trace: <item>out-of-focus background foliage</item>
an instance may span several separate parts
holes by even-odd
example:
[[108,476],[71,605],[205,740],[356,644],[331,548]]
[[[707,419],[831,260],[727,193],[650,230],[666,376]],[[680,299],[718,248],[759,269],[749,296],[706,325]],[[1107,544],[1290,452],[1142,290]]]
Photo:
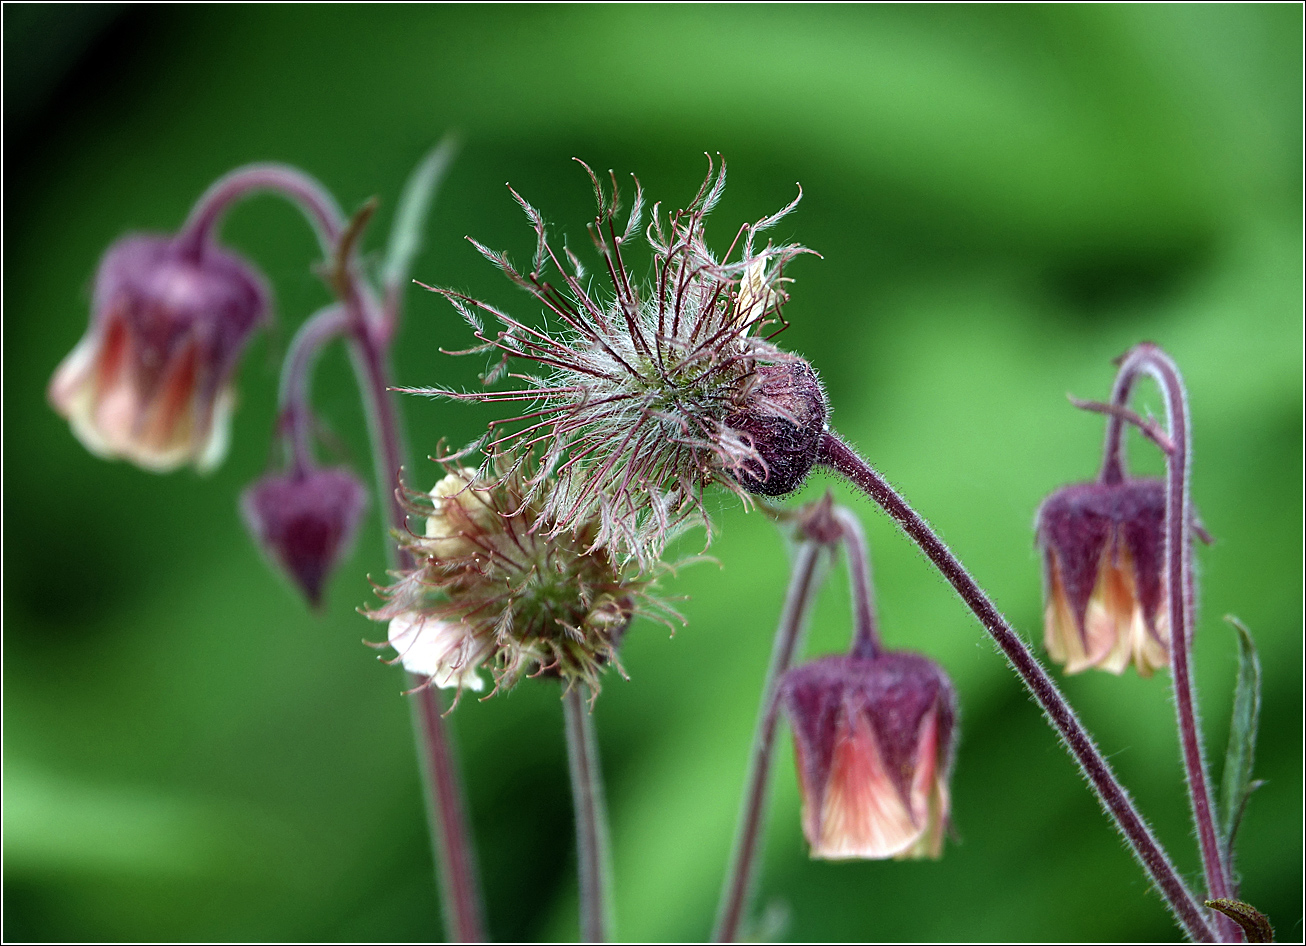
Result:
[[[1030,522],[1045,493],[1096,473],[1102,420],[1071,409],[1064,396],[1105,397],[1115,355],[1143,338],[1164,344],[1183,369],[1192,394],[1195,501],[1217,544],[1202,550],[1197,667],[1216,779],[1228,724],[1236,650],[1222,614],[1237,613],[1257,635],[1266,668],[1260,777],[1241,835],[1242,892],[1291,941],[1302,929],[1301,262],[1301,16],[1300,6],[1000,7],[6,7],[4,14],[4,935],[9,939],[433,939],[441,929],[401,679],[359,642],[385,633],[356,614],[385,565],[375,515],[314,618],[258,557],[236,514],[237,493],[268,466],[278,360],[295,325],[328,296],[314,274],[314,240],[292,209],[262,197],[231,213],[224,238],[260,263],[276,286],[277,324],[244,359],[232,454],[215,474],[157,476],[89,457],[43,400],[48,377],[85,328],[90,278],[102,249],[127,230],[172,230],[207,183],[236,164],[269,158],[304,166],[352,208],[375,193],[383,203],[367,246],[379,248],[409,168],[446,129],[460,129],[465,145],[439,197],[415,275],[530,313],[532,307],[461,239],[466,233],[526,258],[532,237],[502,184],[510,180],[582,251],[592,197],[573,156],[639,176],[652,197],[680,207],[703,178],[706,151],[727,156],[732,181],[710,229],[723,249],[739,224],[807,194],[780,234],[822,252],[796,261],[786,343],[823,373],[839,427],[930,517],[1025,636],[1041,638],[1040,569]],[[797,939],[1175,939],[1177,932],[1038,713],[961,603],[880,514],[836,487],[865,517],[873,546],[885,638],[941,660],[959,688],[963,728],[953,787],[957,838],[940,862],[827,864],[806,859],[788,738],[781,753],[757,907],[779,923],[761,934]],[[630,682],[610,674],[597,707],[614,831],[618,935],[633,939],[699,939],[708,933],[735,818],[756,700],[787,575],[786,547],[766,518],[722,499],[716,558],[666,582],[689,621],[673,638],[652,623],[634,627],[623,655]],[[493,936],[502,939],[574,939],[576,885],[559,700],[553,686],[534,680],[485,703],[465,698],[451,718],[465,766]],[[1067,678],[1065,687],[1183,871],[1199,881],[1165,674],[1145,682],[1134,674]],[[472,385],[484,362],[441,355],[470,337],[445,302],[413,288],[395,367],[400,383]],[[367,471],[363,423],[344,356],[331,353],[320,368],[315,395],[348,460]],[[472,439],[492,415],[471,407],[407,399],[414,456]],[[834,572],[811,629],[810,655],[844,647],[849,627],[843,575]],[[1155,449],[1134,440],[1135,469],[1159,471]],[[417,459],[411,480],[429,486],[437,471]]]

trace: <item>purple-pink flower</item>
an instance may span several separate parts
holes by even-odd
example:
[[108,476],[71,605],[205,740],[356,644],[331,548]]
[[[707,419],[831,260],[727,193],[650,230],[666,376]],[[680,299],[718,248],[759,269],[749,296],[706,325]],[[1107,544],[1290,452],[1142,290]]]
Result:
[[202,471],[215,467],[225,455],[234,396],[230,379],[251,332],[266,318],[269,294],[255,268],[234,254],[209,244],[185,248],[178,239],[139,235],[122,238],[104,255],[96,275],[91,321],[86,334],[56,370],[47,392],[52,406],[70,422],[74,434],[88,450],[101,457],[126,459],[150,471],[165,472],[190,464]]
[[882,652],[873,657],[829,656],[790,671],[782,678],[777,697],[791,724],[803,799],[803,827],[813,857],[825,859],[939,858],[950,813],[949,781],[955,732],[956,702],[952,686],[942,668],[922,655],[905,652]]
[[320,604],[323,586],[337,562],[351,546],[358,523],[367,505],[367,490],[348,469],[328,468],[268,475],[248,488],[242,498],[242,511],[249,530],[272,559],[283,569],[314,607]]
[[1128,479],[1118,483],[1083,483],[1061,489],[1044,502],[1037,515],[1037,536],[1045,557],[1045,644],[1052,659],[1063,664],[1068,674],[1095,667],[1119,674],[1132,662],[1143,677],[1169,663],[1169,620],[1165,609],[1164,550],[1165,486],[1159,479]]

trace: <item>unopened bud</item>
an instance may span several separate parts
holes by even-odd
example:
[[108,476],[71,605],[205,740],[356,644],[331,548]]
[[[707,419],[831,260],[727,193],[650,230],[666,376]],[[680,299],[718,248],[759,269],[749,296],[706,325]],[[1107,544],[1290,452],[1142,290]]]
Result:
[[304,473],[274,474],[263,478],[247,489],[242,498],[242,509],[247,526],[262,548],[291,579],[315,608],[320,605],[323,586],[337,562],[348,551],[367,502],[366,490],[350,471],[342,468],[312,470]]
[[756,452],[756,459],[747,459],[732,473],[740,485],[750,492],[771,496],[785,495],[801,486],[817,459],[821,437],[825,433],[828,409],[825,393],[813,368],[804,360],[795,358],[756,367],[757,380],[744,408],[729,415],[725,422]]

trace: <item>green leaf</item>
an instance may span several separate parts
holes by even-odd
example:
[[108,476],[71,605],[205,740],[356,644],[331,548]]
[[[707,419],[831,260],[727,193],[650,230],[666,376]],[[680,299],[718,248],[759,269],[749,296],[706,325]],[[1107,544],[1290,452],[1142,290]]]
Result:
[[422,245],[422,236],[429,210],[442,179],[459,147],[456,136],[451,133],[446,135],[423,159],[413,171],[405,185],[390,236],[382,276],[384,286],[387,292],[397,290],[407,278],[410,266]]
[[1257,653],[1249,631],[1236,617],[1226,615],[1226,619],[1237,631],[1239,647],[1239,664],[1228,746],[1222,779],[1221,843],[1226,863],[1231,865],[1234,838],[1249,796],[1262,784],[1251,779],[1260,708],[1261,671]]

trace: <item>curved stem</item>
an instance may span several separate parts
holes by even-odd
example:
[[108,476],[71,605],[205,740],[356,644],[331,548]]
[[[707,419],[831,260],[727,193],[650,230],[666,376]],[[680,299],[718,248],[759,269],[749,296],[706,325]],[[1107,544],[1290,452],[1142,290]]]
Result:
[[612,930],[612,890],[607,821],[601,767],[592,717],[586,704],[584,685],[575,684],[565,689],[562,697],[576,827],[580,910],[580,941],[585,942],[607,942]]
[[279,385],[278,402],[280,413],[280,431],[289,437],[292,467],[300,474],[313,467],[311,413],[309,391],[313,367],[323,347],[346,331],[349,325],[349,314],[337,303],[320,310],[302,324],[291,341],[282,368]]
[[[1104,484],[1117,484],[1122,483],[1125,475],[1124,452],[1124,435],[1126,418],[1120,414],[1113,412],[1108,414],[1104,446],[1103,465],[1099,475],[1099,481]],[[1127,405],[1135,379],[1132,373],[1127,374],[1123,370],[1118,373],[1111,395],[1109,404],[1114,407],[1123,407]]]
[[846,552],[853,604],[854,626],[854,637],[851,651],[853,656],[869,659],[876,657],[881,649],[877,631],[869,553],[864,531],[858,517],[845,507],[835,507],[834,515],[840,527]]
[[820,463],[841,474],[883,508],[921,549],[947,579],[990,634],[1053,725],[1137,859],[1158,888],[1177,920],[1194,941],[1215,942],[1215,936],[1201,907],[1134,806],[1132,800],[1051,678],[960,562],[917,512],[868,464],[832,432],[822,438]]
[[717,942],[733,942],[737,939],[747,906],[760,845],[761,824],[768,792],[770,767],[777,723],[776,690],[780,679],[792,664],[818,583],[817,574],[822,543],[808,539],[799,546],[773,648],[754,735],[752,753],[731,861],[722,893],[713,938]]
[[294,167],[275,163],[257,163],[234,169],[214,182],[197,201],[177,237],[177,247],[182,252],[197,257],[211,237],[222,215],[231,204],[256,192],[272,191],[295,203],[305,214],[316,233],[325,255],[330,256],[345,226],[345,219],[332,195],[315,179]]
[[[1192,571],[1191,516],[1188,475],[1191,456],[1191,444],[1186,394],[1178,368],[1165,352],[1151,343],[1144,343],[1131,350],[1122,361],[1113,392],[1113,404],[1118,393],[1126,398],[1134,380],[1142,373],[1154,377],[1163,393],[1168,419],[1168,434],[1175,448],[1166,455],[1165,576],[1167,591],[1172,676],[1179,733],[1193,818],[1197,832],[1210,900],[1232,897],[1224,859],[1219,846],[1197,710],[1195,684],[1191,670],[1191,654],[1194,602]],[[1221,913],[1214,917],[1222,939],[1236,941],[1242,939],[1237,925]]]

